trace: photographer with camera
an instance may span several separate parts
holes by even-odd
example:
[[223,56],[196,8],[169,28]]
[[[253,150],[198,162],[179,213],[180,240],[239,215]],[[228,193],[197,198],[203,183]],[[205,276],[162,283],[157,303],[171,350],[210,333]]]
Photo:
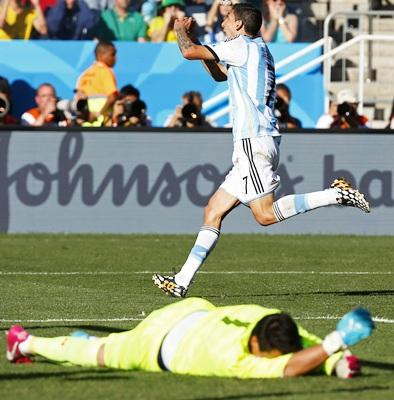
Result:
[[123,126],[129,127],[132,126],[136,127],[147,126],[152,126],[151,120],[147,113],[147,106],[145,102],[140,99],[140,94],[139,90],[129,83],[121,88],[119,93],[114,103],[110,112],[105,115],[104,126],[114,126],[112,127]]
[[302,127],[301,121],[290,114],[291,91],[287,85],[283,84],[277,84],[276,87],[276,97],[274,111],[276,117],[280,128],[285,128],[289,129],[300,128]]
[[67,126],[81,126],[87,122],[95,121],[96,117],[96,114],[91,113],[89,109],[88,99],[86,97],[82,96],[77,93],[75,97],[71,100],[67,99],[63,99],[57,102],[56,108],[63,112],[67,120]]
[[67,126],[67,119],[63,111],[57,108],[57,102],[58,100],[54,86],[49,83],[42,83],[37,89],[35,99],[37,107],[33,107],[22,114],[21,119],[21,125],[38,126],[50,125]]
[[337,93],[337,114],[334,118],[334,120],[331,124],[330,128],[349,129],[365,128],[369,128],[368,118],[363,115],[359,115],[357,109],[358,105],[358,101],[355,95],[351,89],[344,89]]
[[7,79],[1,76],[0,77],[0,125],[13,125],[18,124],[18,120],[10,114],[11,108],[11,91],[9,83]]
[[168,117],[167,121],[165,123],[165,127],[173,128],[174,127],[184,127],[188,128],[201,127],[210,127],[212,126],[201,112],[202,108],[203,101],[201,93],[197,91],[188,91],[183,94],[182,99],[182,105],[177,106],[174,114]]
[[146,113],[147,107],[145,102],[141,100],[136,100],[132,102],[124,100],[123,105],[123,113],[118,116],[118,126],[133,127],[151,126],[150,120],[148,118]]

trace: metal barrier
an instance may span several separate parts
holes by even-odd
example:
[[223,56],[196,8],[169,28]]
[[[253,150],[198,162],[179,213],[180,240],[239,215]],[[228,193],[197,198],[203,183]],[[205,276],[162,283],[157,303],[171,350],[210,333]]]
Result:
[[[368,35],[368,53],[367,58],[368,64],[367,68],[368,74],[368,78],[371,78],[372,64],[372,53],[371,44],[374,39],[372,29],[372,18],[389,17],[394,18],[394,11],[350,11],[348,12],[338,11],[330,14],[326,17],[324,21],[323,38],[325,42],[324,47],[324,53],[326,54],[330,52],[332,47],[332,39],[330,35],[330,25],[333,20],[338,17],[344,17],[345,19],[344,27],[342,33],[342,44],[346,43],[346,38],[349,33],[354,34],[356,30],[348,28],[350,27],[349,20],[354,19],[358,19],[358,32],[362,32],[363,35]],[[323,67],[325,94],[325,110],[328,111],[329,105],[329,92],[331,80],[332,57],[326,58]],[[365,47],[364,48],[365,42],[360,42],[359,65],[360,74],[359,79],[364,79],[365,74],[364,69],[365,55],[364,57]],[[360,99],[360,110],[362,110],[364,97],[362,93],[362,99]],[[342,64],[342,80],[344,80],[345,68]],[[365,17],[367,17],[367,27],[362,27]],[[378,39],[375,40],[388,40],[379,38],[383,36],[391,36],[389,35],[377,35]],[[359,81],[359,90],[361,85]],[[363,56],[361,56],[361,52],[363,52]]]

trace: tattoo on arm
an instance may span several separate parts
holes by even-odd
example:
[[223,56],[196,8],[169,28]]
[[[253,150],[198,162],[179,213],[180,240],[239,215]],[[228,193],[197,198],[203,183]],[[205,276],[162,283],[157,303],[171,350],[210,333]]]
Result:
[[188,35],[185,29],[176,29],[178,45],[182,53],[184,49],[188,49],[195,44],[193,42],[191,39]]

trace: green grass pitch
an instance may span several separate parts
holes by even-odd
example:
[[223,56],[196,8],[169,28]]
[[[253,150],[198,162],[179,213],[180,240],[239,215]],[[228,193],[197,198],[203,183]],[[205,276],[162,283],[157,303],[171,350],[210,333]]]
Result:
[[[393,303],[394,287],[394,254],[393,237],[224,235],[188,293],[192,296],[203,296],[218,305],[256,303],[285,310],[293,315],[308,329],[320,335],[328,334],[336,325],[335,319],[356,305],[364,305],[377,317],[381,318],[372,337],[352,349],[364,362],[363,376],[352,380],[340,380],[334,377],[314,376],[276,380],[242,380],[180,376],[164,373],[129,372],[60,366],[41,360],[31,365],[11,365],[6,361],[4,335],[0,335],[0,399],[143,399],[152,400],[315,399],[394,399],[394,359],[393,355],[394,311]],[[0,241],[0,328],[4,331],[16,320],[20,320],[32,333],[51,336],[63,335],[81,327],[98,336],[135,326],[140,318],[156,308],[177,300],[165,296],[151,283],[151,271],[165,272],[181,265],[194,241],[194,236],[124,235],[1,235]]]

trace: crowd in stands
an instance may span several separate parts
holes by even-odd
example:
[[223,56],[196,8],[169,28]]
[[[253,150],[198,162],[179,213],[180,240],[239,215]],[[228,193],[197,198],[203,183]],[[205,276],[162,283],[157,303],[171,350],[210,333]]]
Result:
[[[118,90],[116,78],[112,69],[116,61],[116,49],[111,41],[166,42],[175,42],[174,20],[186,16],[194,16],[197,22],[197,34],[202,41],[210,43],[225,39],[220,25],[231,8],[231,4],[242,0],[105,0],[0,0],[0,39],[37,39],[80,40],[95,39],[100,42],[96,47],[94,64],[81,74],[76,84],[76,92],[73,99],[58,101],[55,88],[49,83],[42,83],[36,90],[35,100],[36,106],[23,113],[20,120],[20,124],[34,126],[53,125],[68,126],[72,125],[93,126],[138,126],[151,124],[146,105],[139,97],[138,90],[130,84]],[[266,41],[275,42],[290,42],[295,40],[297,35],[297,17],[287,11],[285,0],[255,0],[255,5],[261,8],[267,19],[267,24],[262,29],[262,34]],[[182,103],[166,121],[165,126],[178,127],[211,126],[210,122],[202,115],[202,97],[199,92],[189,91],[182,97]],[[0,107],[0,123],[19,123],[11,115],[9,86],[7,82],[8,91],[4,90],[4,100],[8,105],[8,111],[2,113]],[[134,91],[135,98],[131,101],[126,92]]]
[[[36,89],[35,101],[36,106],[24,112],[19,121],[12,114],[10,86],[6,78],[0,77],[0,124],[19,124],[31,126],[57,125],[62,126],[151,126],[146,103],[141,99],[138,89],[129,84],[119,89],[112,69],[116,62],[116,49],[112,41],[165,42],[175,42],[174,21],[185,16],[193,15],[197,23],[197,35],[202,42],[212,43],[225,39],[220,25],[233,4],[244,0],[55,0],[0,0],[0,40],[20,39],[97,40],[94,63],[82,73],[75,85],[75,95],[73,99],[58,101],[55,86],[44,82]],[[298,17],[288,8],[285,0],[248,0],[261,9],[264,17],[260,33],[266,42],[277,43],[287,43],[296,41],[298,32]],[[369,127],[368,118],[357,113],[358,102],[353,92],[345,89],[338,94],[338,98],[330,102],[329,112],[321,116],[317,123],[316,128],[348,128]],[[205,127],[213,125],[202,113],[203,98],[199,92],[189,91],[184,94],[181,103],[167,119],[165,127]],[[290,113],[291,91],[286,85],[277,85],[275,112],[281,128],[301,128],[301,122]],[[394,118],[392,114],[388,127],[394,128]]]
[[[247,0],[112,0],[0,0],[0,39],[38,39],[81,40],[94,39],[110,41],[150,41],[154,42],[177,41],[173,28],[175,19],[185,16],[194,16],[197,22],[199,39],[206,42],[215,42],[223,38],[223,34],[221,30],[221,22],[230,9],[230,4]],[[296,15],[288,11],[285,0],[250,0],[263,11],[265,19],[262,29],[262,35],[266,42],[292,42],[296,40],[298,29],[298,20]]]

